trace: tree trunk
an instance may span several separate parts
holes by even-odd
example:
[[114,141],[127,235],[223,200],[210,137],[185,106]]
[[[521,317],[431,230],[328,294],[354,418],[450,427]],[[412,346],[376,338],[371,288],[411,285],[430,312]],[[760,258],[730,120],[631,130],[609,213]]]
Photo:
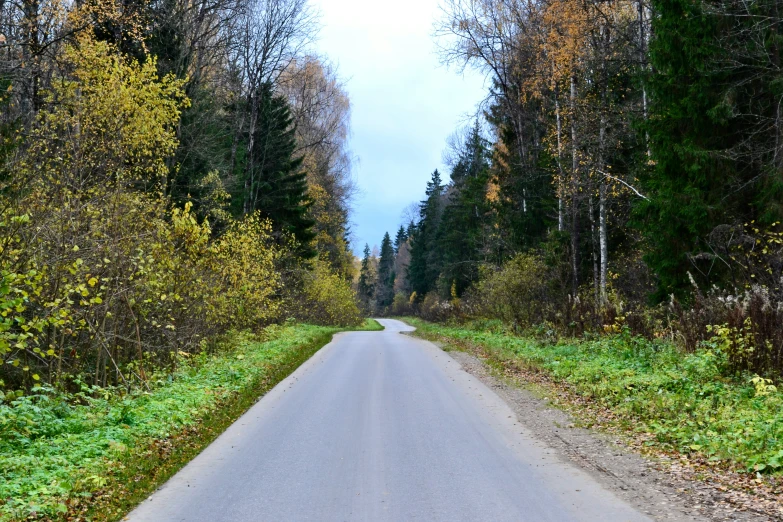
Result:
[[557,142],[557,157],[559,177],[558,184],[558,231],[564,231],[564,216],[563,193],[562,187],[564,175],[562,165],[562,145],[561,138],[562,126],[560,113],[559,94],[559,90],[557,82],[555,82],[555,108],[556,120]]
[[571,112],[570,119],[572,146],[572,189],[571,212],[571,257],[573,276],[573,295],[577,297],[579,282],[579,261],[578,212],[578,187],[579,163],[577,146],[576,111],[576,100],[577,92],[575,75],[572,74],[570,80],[570,106]]
[[[607,302],[608,243],[607,238],[607,180],[605,175],[601,175],[601,179],[599,187],[599,243],[600,253],[599,302],[600,306],[604,306]],[[609,110],[608,103],[608,96],[609,82],[606,65],[608,59],[611,34],[609,27],[604,27],[602,42],[602,73],[601,112],[599,128],[599,148],[598,161],[599,171],[605,171],[607,120]]]
[[247,152],[244,187],[244,201],[243,214],[248,215],[254,210],[251,205],[252,201],[251,197],[254,183],[254,163],[253,159],[255,131],[256,130],[258,114],[258,101],[257,92],[254,87],[249,97],[250,119],[248,129],[248,137]]
[[599,281],[600,277],[599,272],[599,260],[597,248],[597,241],[596,236],[598,235],[595,217],[593,190],[591,186],[588,202],[589,217],[591,233],[591,253],[593,269],[593,279],[594,301],[597,309],[600,305]]
[[607,215],[607,185],[605,179],[600,183],[599,194],[599,228],[600,258],[601,262],[600,271],[600,294],[601,304],[604,305],[608,302],[607,287],[608,261]]
[[38,113],[41,104],[40,93],[40,72],[38,62],[40,51],[40,43],[39,25],[41,14],[38,0],[27,0],[22,3],[23,18],[21,22],[23,35],[22,54],[23,69],[27,69],[26,77],[23,81],[24,89],[21,102],[23,115],[24,118],[31,118]]
[[[648,33],[646,29],[647,21],[649,18],[648,8],[644,6],[644,0],[638,0],[638,18],[640,30],[639,31],[640,40],[639,47],[639,63],[642,71],[647,71],[647,61]],[[643,121],[648,122],[648,104],[646,84],[644,80],[642,82],[642,100]],[[651,151],[649,145],[649,132],[645,129],[645,147],[648,160],[651,156]]]

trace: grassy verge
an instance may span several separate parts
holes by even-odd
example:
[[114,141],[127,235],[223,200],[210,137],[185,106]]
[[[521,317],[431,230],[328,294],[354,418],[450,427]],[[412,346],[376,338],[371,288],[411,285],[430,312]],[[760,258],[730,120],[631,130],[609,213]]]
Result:
[[608,410],[612,423],[633,434],[643,445],[667,452],[678,452],[708,465],[743,471],[780,473],[783,462],[783,393],[749,375],[726,376],[725,359],[718,350],[705,349],[688,355],[671,345],[621,334],[590,340],[570,340],[554,343],[506,334],[498,323],[447,326],[406,318],[406,322],[416,327],[418,335],[478,352],[501,368],[541,372],[554,382],[562,384],[579,400],[583,421],[589,425],[597,410]]
[[359,330],[364,331],[383,331],[384,327],[380,323],[374,319],[366,319],[364,323]]
[[[330,340],[339,329],[304,325],[268,328],[260,339],[246,334],[236,334],[229,349],[212,356],[206,355],[181,360],[177,371],[172,374],[160,374],[151,379],[149,390],[122,396],[111,391],[85,387],[81,393],[67,395],[45,387],[37,388],[33,394],[0,404],[0,520],[5,521],[31,518],[117,520],[194,457],[265,393],[292,372]],[[367,330],[383,329],[376,321],[367,320],[360,329]]]

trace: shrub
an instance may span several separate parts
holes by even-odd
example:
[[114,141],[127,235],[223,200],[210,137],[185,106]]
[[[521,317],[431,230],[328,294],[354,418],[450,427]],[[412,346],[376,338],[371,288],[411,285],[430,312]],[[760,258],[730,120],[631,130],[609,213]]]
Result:
[[415,313],[413,305],[409,296],[404,292],[397,292],[394,297],[391,307],[391,314],[397,316],[404,316],[411,315]]
[[345,279],[331,269],[327,261],[317,258],[312,263],[312,268],[304,272],[301,298],[293,299],[292,303],[299,303],[297,316],[301,319],[315,324],[324,325],[353,326],[362,323],[362,315],[358,306],[358,298],[349,281]]
[[[227,195],[212,175],[204,179],[210,198],[209,215],[220,221],[221,234],[217,238],[207,221],[199,221],[189,206],[173,209],[166,195],[167,161],[177,147],[176,125],[182,108],[188,104],[183,91],[184,82],[167,76],[160,79],[154,59],[142,64],[122,58],[113,46],[84,37],[64,54],[64,72],[47,95],[46,104],[9,162],[8,176],[0,177],[0,384],[8,389],[30,389],[43,381],[77,390],[79,380],[101,387],[112,385],[129,389],[148,378],[150,367],[174,366],[178,358],[201,351],[207,340],[232,328],[257,330],[283,317],[281,259],[293,257],[272,236],[270,223],[256,214],[232,221],[222,210]],[[351,289],[321,262],[303,268],[300,298],[312,301],[305,316],[324,324],[352,324],[360,320]]]
[[218,239],[210,249],[207,264],[209,277],[213,282],[208,316],[209,320],[221,325],[239,328],[257,328],[268,324],[277,318],[280,306],[275,296],[281,287],[281,278],[275,267],[275,260],[281,253],[273,241],[271,223],[267,220],[262,220],[259,214],[253,214],[240,221],[234,221],[226,233]]
[[527,327],[548,319],[552,310],[552,303],[548,300],[546,267],[540,258],[531,254],[519,254],[502,266],[499,270],[489,267],[482,267],[480,281],[470,289],[465,299],[465,306],[471,315],[487,318],[497,318],[515,326]]
[[436,291],[432,291],[426,294],[419,306],[419,315],[426,320],[435,321],[444,321],[455,316],[456,309],[449,301],[445,301],[441,299]]
[[697,294],[691,307],[686,308],[674,299],[670,304],[674,317],[673,327],[688,350],[693,351],[704,345],[721,350],[727,358],[729,370],[736,373],[747,371],[765,376],[780,375],[783,371],[783,303],[763,286],[756,285],[737,295],[714,289],[706,295]]

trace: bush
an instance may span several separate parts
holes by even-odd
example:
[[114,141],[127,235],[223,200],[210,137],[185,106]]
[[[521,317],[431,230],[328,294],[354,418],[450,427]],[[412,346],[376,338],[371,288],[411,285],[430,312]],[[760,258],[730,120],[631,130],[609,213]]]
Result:
[[718,349],[726,355],[728,362],[728,370],[737,373],[747,371],[765,376],[783,375],[783,301],[778,300],[764,287],[756,285],[738,295],[714,289],[706,295],[697,294],[691,307],[686,308],[674,299],[669,305],[674,315],[673,327],[688,351],[693,351],[702,346]]
[[391,314],[397,316],[404,316],[413,315],[415,311],[411,298],[404,292],[397,292],[394,297],[391,307]]
[[327,261],[317,258],[312,263],[312,269],[303,272],[303,277],[301,295],[291,300],[298,312],[294,315],[307,322],[322,325],[353,326],[360,324],[363,318],[358,306],[358,298],[349,281],[345,279],[331,269]]
[[[215,201],[209,214],[220,221],[221,233],[217,238],[207,221],[198,221],[189,204],[174,209],[166,195],[167,161],[177,148],[176,124],[185,105],[184,81],[159,76],[154,59],[142,64],[123,59],[112,45],[83,37],[63,55],[65,73],[53,83],[44,107],[9,162],[8,175],[0,177],[0,386],[10,389],[30,389],[44,381],[62,388],[79,389],[78,379],[98,387],[121,386],[128,390],[146,380],[153,367],[175,367],[177,357],[201,352],[206,341],[230,329],[258,329],[283,318],[281,258],[291,259],[294,247],[283,247],[272,237],[271,223],[254,214],[234,221],[219,211],[227,198],[221,188],[208,178]],[[324,263],[303,267],[298,297],[312,302],[301,307],[304,316],[323,324],[356,324],[360,318],[349,285],[330,271]]]
[[432,291],[426,294],[419,306],[419,315],[423,318],[430,321],[444,321],[456,316],[458,311],[452,302],[442,300],[436,291]]
[[280,274],[276,271],[275,259],[284,253],[276,246],[272,237],[272,226],[268,220],[262,220],[259,214],[253,214],[240,221],[234,221],[226,233],[221,236],[209,249],[206,263],[208,280],[213,283],[210,287],[208,320],[227,327],[257,329],[277,319],[280,306],[276,296],[282,284]]
[[504,264],[499,270],[488,267],[482,267],[480,280],[468,292],[465,299],[465,307],[470,315],[487,318],[498,318],[514,326],[526,327],[543,322],[551,317],[552,307],[547,290],[547,268],[539,257],[531,254],[520,254]]

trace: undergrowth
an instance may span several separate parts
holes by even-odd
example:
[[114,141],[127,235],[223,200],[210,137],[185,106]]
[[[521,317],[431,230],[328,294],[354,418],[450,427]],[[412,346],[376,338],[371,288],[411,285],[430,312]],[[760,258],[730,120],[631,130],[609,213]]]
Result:
[[452,339],[458,342],[480,345],[493,360],[545,371],[556,380],[567,382],[573,391],[611,410],[627,421],[626,427],[650,435],[646,444],[684,453],[696,453],[713,462],[720,462],[752,472],[779,473],[783,470],[783,394],[770,381],[751,374],[733,374],[728,371],[728,362],[718,343],[706,343],[694,353],[685,353],[670,343],[649,340],[623,332],[614,335],[582,340],[545,341],[532,336],[522,337],[507,333],[500,322],[486,322],[455,326],[447,326],[406,318],[423,337]]

